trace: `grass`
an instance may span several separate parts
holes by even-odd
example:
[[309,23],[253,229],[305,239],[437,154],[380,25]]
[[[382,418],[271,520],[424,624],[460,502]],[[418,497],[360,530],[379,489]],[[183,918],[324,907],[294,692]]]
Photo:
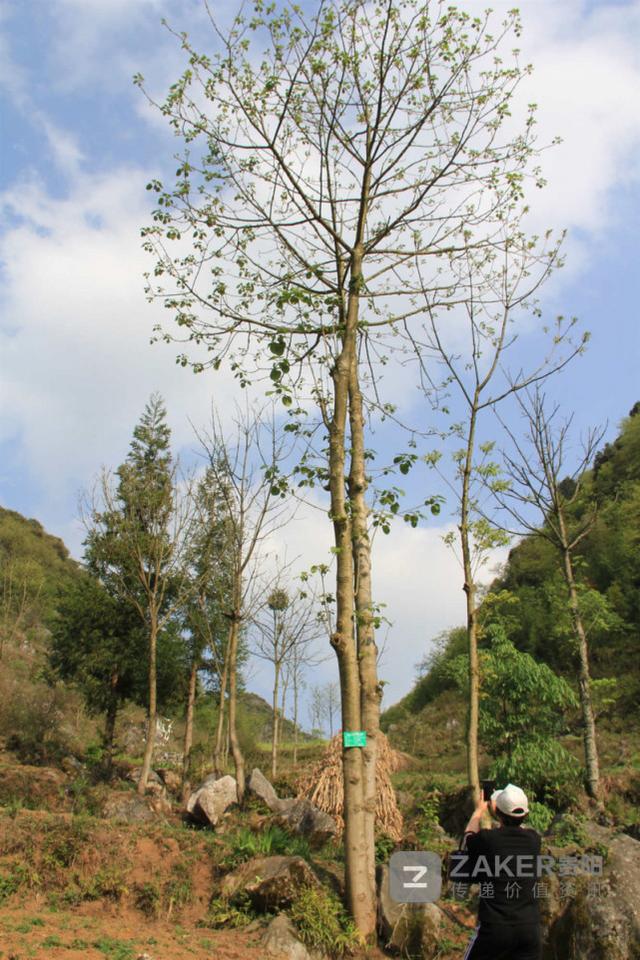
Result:
[[258,856],[288,855],[293,856],[299,856],[307,860],[311,860],[311,847],[305,838],[290,833],[285,829],[276,825],[271,825],[258,832],[242,827],[229,837],[227,841],[230,851],[220,864],[227,869]]

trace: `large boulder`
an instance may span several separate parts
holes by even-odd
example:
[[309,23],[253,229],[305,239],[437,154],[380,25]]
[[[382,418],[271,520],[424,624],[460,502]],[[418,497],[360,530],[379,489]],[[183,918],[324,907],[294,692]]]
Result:
[[310,800],[303,798],[279,798],[273,786],[258,768],[254,768],[247,782],[248,790],[263,801],[276,816],[279,823],[286,828],[307,838],[312,846],[318,847],[337,835],[337,826],[332,817],[317,808]]
[[285,914],[278,914],[270,923],[260,941],[265,957],[274,958],[278,960],[312,960],[319,955],[314,951],[310,951],[299,939],[293,923]]
[[615,834],[609,829],[590,823],[586,828],[592,850],[608,850],[603,877],[580,876],[573,878],[575,890],[571,898],[561,898],[558,893],[559,881],[554,877],[554,895],[548,911],[548,929],[544,955],[545,960],[627,960],[640,956],[640,842],[625,834]]
[[247,790],[262,800],[270,810],[279,812],[282,807],[283,801],[279,799],[274,788],[267,778],[262,773],[259,768],[254,768],[251,773],[247,781]]
[[435,903],[413,904],[401,904],[392,899],[390,894],[388,865],[384,864],[378,869],[378,925],[381,938],[388,950],[403,956],[412,956],[417,955],[427,957],[435,955],[440,936],[443,916],[441,910]]
[[224,877],[220,887],[220,892],[223,897],[229,900],[239,897],[248,897],[255,910],[268,911],[289,907],[300,888],[307,886],[319,886],[319,881],[310,867],[303,858],[294,856],[272,856],[255,858],[243,864]]
[[282,825],[306,838],[311,846],[319,847],[335,836],[337,832],[337,826],[333,818],[313,805],[308,799],[303,798],[291,800],[280,800],[281,808],[277,818]]
[[191,794],[187,802],[187,813],[195,820],[206,825],[216,826],[220,819],[229,807],[238,802],[237,782],[234,777],[228,775],[218,779],[212,776],[208,777],[197,791]]

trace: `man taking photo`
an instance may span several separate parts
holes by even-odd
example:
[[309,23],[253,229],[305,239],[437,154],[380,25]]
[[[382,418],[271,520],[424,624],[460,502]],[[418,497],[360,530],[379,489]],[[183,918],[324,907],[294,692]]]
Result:
[[[523,825],[529,812],[527,795],[519,787],[509,784],[506,788],[494,792],[489,801],[482,799],[468,822],[462,849],[467,855],[464,871],[466,881],[480,884],[478,924],[462,960],[540,960],[542,943],[539,909],[536,888],[541,840],[538,832]],[[482,829],[482,820],[487,810],[498,822],[498,829]]]

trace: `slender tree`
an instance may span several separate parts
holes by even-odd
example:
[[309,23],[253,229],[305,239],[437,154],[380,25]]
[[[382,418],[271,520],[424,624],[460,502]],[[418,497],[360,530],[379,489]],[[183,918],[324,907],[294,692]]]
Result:
[[[225,518],[230,603],[224,614],[229,623],[222,679],[228,683],[228,734],[233,757],[239,796],[241,801],[245,791],[245,761],[238,734],[237,716],[238,696],[238,672],[242,632],[264,600],[266,591],[257,575],[264,541],[284,522],[288,509],[278,495],[277,478],[279,467],[286,453],[284,445],[276,439],[275,427],[263,413],[248,410],[236,416],[234,440],[226,439],[219,421],[213,412],[208,431],[198,435],[207,459],[209,474],[218,491]],[[220,707],[225,702],[221,692]]]
[[263,611],[255,619],[255,632],[254,653],[271,664],[273,668],[273,679],[272,708],[273,712],[271,774],[274,779],[277,773],[278,744],[284,712],[287,685],[291,676],[295,687],[296,682],[295,670],[299,673],[303,663],[309,660],[310,654],[309,645],[321,634],[314,606],[314,598],[305,592],[301,595],[293,592],[277,582],[267,597],[267,607],[271,616],[265,616]]
[[189,679],[185,715],[186,719],[183,755],[183,796],[186,801],[191,790],[191,751],[193,740],[193,723],[199,670],[213,668],[216,674],[221,695],[214,761],[217,772],[221,769],[223,707],[226,690],[225,654],[223,637],[227,634],[224,612],[229,609],[231,585],[230,527],[224,497],[211,470],[207,469],[197,486],[194,505],[196,520],[189,547],[190,561],[194,586],[185,611],[185,624],[189,654]]
[[577,549],[593,528],[597,517],[597,501],[588,491],[587,468],[591,463],[604,434],[603,429],[593,429],[588,432],[572,470],[568,466],[572,416],[560,424],[557,419],[559,407],[548,408],[543,394],[537,390],[520,399],[519,405],[526,422],[526,437],[523,441],[510,429],[506,427],[512,446],[512,451],[503,453],[508,481],[493,482],[493,489],[499,504],[517,525],[517,531],[543,538],[553,545],[559,556],[566,588],[574,635],[579,693],[582,720],[587,792],[598,803],[601,799],[601,789],[588,640],[580,600],[580,587],[576,572]]
[[[537,262],[534,272],[521,242],[510,247],[505,241],[500,270],[496,268],[493,256],[470,248],[458,260],[471,296],[455,316],[455,331],[451,330],[451,317],[432,308],[425,296],[427,321],[420,341],[411,337],[418,359],[424,369],[424,356],[435,358],[445,374],[438,385],[442,406],[451,402],[462,416],[442,437],[460,443],[453,456],[455,469],[453,479],[446,470],[438,470],[453,494],[457,531],[446,536],[446,542],[459,548],[465,597],[469,671],[467,725],[467,777],[477,803],[480,798],[478,750],[480,687],[478,651],[480,605],[478,575],[492,549],[506,545],[509,537],[477,507],[485,492],[484,481],[494,476],[498,468],[491,458],[494,442],[482,436],[483,420],[516,394],[560,371],[585,346],[586,334],[575,344],[572,335],[576,320],[559,317],[537,356],[529,351],[527,366],[510,373],[509,364],[519,342],[522,315],[536,307],[533,297],[558,263],[558,248],[553,248]],[[439,449],[426,457],[428,465],[439,466],[443,452]],[[433,369],[425,389],[432,397],[436,391]]]
[[189,576],[187,550],[193,520],[190,494],[180,482],[169,448],[170,436],[163,399],[156,393],[150,399],[136,428],[127,458],[117,471],[117,486],[108,470],[103,470],[96,495],[83,514],[87,531],[85,556],[88,567],[103,583],[112,596],[118,596],[132,604],[146,628],[148,641],[148,708],[145,753],[138,789],[144,795],[151,766],[157,726],[158,635],[178,613],[194,586]]
[[500,51],[521,29],[516,11],[494,28],[488,14],[476,17],[438,0],[417,0],[371,8],[356,0],[330,0],[308,16],[300,6],[267,7],[258,1],[250,18],[240,13],[226,32],[211,19],[216,54],[201,54],[180,34],[190,64],[159,108],[187,144],[173,188],[150,182],[159,199],[153,225],[144,230],[145,244],[157,261],[148,288],[176,315],[180,338],[207,352],[182,352],[179,359],[199,370],[227,362],[243,385],[264,372],[291,415],[290,430],[308,432],[312,410],[320,430],[319,458],[302,460],[302,483],[320,482],[328,491],[336,561],[336,624],[331,640],[339,666],[343,730],[366,730],[366,747],[344,749],[346,885],[349,905],[361,934],[372,937],[376,922],[375,858],[376,756],[380,704],[371,563],[367,412],[394,414],[381,395],[381,371],[401,332],[422,316],[425,289],[432,308],[465,302],[471,293],[455,257],[471,247],[496,257],[508,242],[537,257],[536,243],[516,233],[504,238],[507,213],[520,203],[525,179],[541,180],[534,166],[534,120],[532,107],[519,134],[504,129],[518,84],[528,71],[515,60],[507,65]]

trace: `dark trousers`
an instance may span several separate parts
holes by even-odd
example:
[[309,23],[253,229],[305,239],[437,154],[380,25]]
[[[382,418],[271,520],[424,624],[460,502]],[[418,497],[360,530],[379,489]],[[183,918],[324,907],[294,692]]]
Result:
[[494,925],[479,924],[465,952],[463,960],[540,960],[542,943],[541,938],[540,926],[536,924]]

